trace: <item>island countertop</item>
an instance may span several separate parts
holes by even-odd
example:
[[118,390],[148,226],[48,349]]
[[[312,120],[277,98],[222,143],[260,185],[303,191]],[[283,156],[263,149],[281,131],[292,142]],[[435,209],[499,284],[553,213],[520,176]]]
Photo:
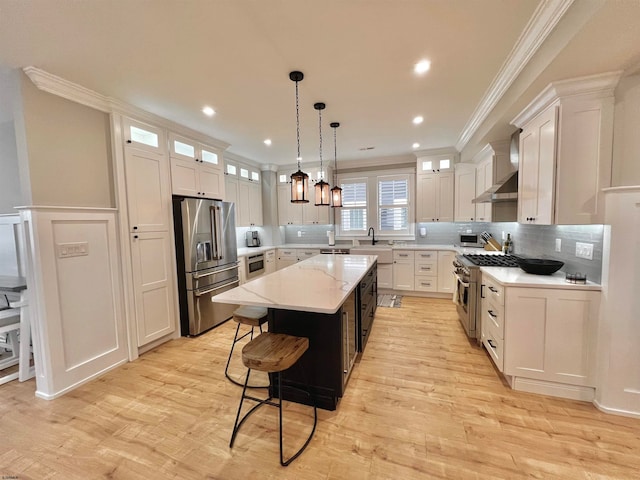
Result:
[[336,312],[374,264],[378,256],[373,255],[330,255],[318,255],[267,275],[262,276],[237,287],[212,297],[212,302],[257,306],[280,309],[331,314]]

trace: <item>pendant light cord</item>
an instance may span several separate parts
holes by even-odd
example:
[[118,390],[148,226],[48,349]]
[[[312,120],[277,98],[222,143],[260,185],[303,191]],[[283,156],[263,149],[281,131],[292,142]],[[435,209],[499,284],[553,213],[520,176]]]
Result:
[[295,81],[296,103],[296,124],[297,146],[297,159],[298,171],[300,171],[300,163],[301,159],[300,152],[300,139],[299,116],[299,106],[298,85],[298,81]]
[[321,163],[320,169],[322,177],[321,180],[324,180],[323,166],[322,147],[322,114],[321,116],[322,109],[319,109],[319,140],[320,142],[319,149],[320,165]]

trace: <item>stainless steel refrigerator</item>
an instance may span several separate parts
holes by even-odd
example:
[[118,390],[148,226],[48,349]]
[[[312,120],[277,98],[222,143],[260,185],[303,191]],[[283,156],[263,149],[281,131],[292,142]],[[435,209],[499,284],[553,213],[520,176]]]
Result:
[[181,331],[182,336],[197,335],[229,319],[232,315],[235,305],[212,303],[211,298],[215,295],[231,289],[239,285],[234,207],[233,203],[214,200],[183,197],[173,197],[173,206],[178,273]]

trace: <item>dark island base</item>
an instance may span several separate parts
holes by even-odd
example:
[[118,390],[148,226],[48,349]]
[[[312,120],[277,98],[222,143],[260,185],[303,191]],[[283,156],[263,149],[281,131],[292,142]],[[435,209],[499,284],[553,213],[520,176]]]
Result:
[[[310,405],[310,399],[301,391],[286,388],[290,386],[305,390],[306,381],[302,373],[301,365],[307,378],[316,401],[317,407],[327,410],[335,410],[338,402],[344,391],[342,360],[342,315],[341,310],[334,314],[325,314],[275,309],[269,309],[269,331],[275,333],[281,333],[309,338],[309,348],[296,365],[282,373],[283,397],[287,400]],[[277,397],[277,384],[272,374],[270,392],[272,396]]]

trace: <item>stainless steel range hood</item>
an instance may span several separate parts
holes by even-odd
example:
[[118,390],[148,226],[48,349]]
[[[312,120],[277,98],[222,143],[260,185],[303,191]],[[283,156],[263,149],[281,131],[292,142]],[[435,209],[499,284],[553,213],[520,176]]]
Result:
[[516,202],[518,198],[518,177],[519,155],[519,138],[521,129],[513,133],[510,140],[509,153],[509,158],[504,161],[501,165],[493,165],[497,172],[502,172],[502,177],[487,190],[472,200],[472,203]]
[[493,185],[487,190],[471,201],[473,203],[483,203],[494,202],[513,201],[517,201],[518,197],[518,172],[516,171],[503,180]]

